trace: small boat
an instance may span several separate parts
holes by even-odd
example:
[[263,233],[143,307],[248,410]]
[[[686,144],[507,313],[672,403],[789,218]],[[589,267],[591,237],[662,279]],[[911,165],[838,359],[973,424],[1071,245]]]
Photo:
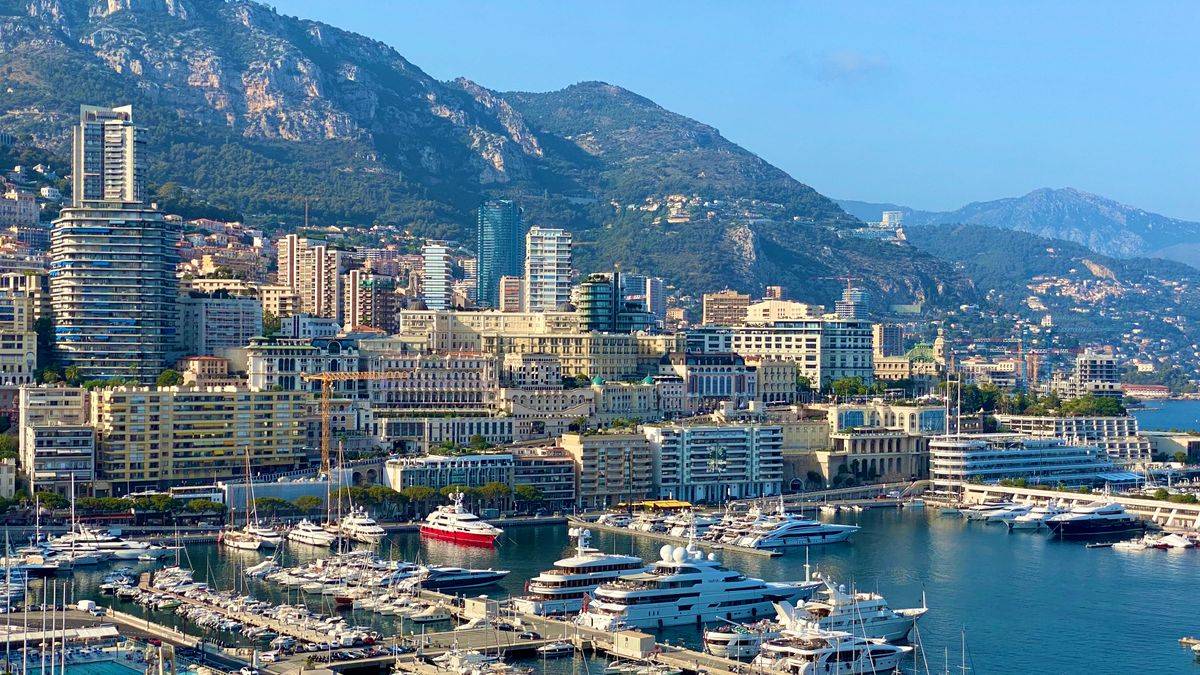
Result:
[[408,619],[415,623],[429,623],[443,621],[450,621],[451,615],[443,605],[439,603],[428,607],[416,613],[412,614]]
[[959,508],[955,507],[944,507],[939,510],[939,515],[946,516],[961,516],[962,512]]
[[149,553],[143,553],[137,556],[137,560],[141,562],[155,562],[158,560],[157,556],[153,555]]
[[638,671],[646,666],[642,662],[632,661],[615,660],[606,665],[603,671],[604,675],[637,675]]
[[925,501],[921,497],[916,497],[904,503],[904,507],[907,508],[919,510],[923,510],[926,505]]
[[826,504],[819,507],[819,512],[828,515],[835,515],[841,512],[841,507],[837,505],[830,505]]
[[1194,547],[1194,543],[1190,540],[1182,535],[1172,533],[1164,535],[1159,538],[1159,542],[1165,544],[1170,548],[1180,548],[1185,549]]
[[[1139,539],[1116,542],[1110,546],[1115,550],[1124,551],[1145,551],[1148,547],[1145,542]],[[1094,546],[1091,544],[1087,544],[1089,548]]]
[[1094,542],[1085,544],[1085,547],[1090,549],[1093,548],[1109,548],[1114,547],[1114,543],[1110,542]]
[[573,655],[575,649],[573,643],[566,641],[557,641],[542,646],[537,649],[538,655],[548,658],[550,658]]

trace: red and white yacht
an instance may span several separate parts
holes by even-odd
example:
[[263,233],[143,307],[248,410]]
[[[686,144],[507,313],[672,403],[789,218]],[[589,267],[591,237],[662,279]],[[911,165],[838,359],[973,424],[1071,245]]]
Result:
[[482,545],[492,545],[497,537],[503,534],[502,530],[482,521],[479,517],[463,508],[462,503],[464,495],[460,493],[451,493],[452,504],[439,506],[433,513],[429,514],[420,529],[421,536],[460,543]]

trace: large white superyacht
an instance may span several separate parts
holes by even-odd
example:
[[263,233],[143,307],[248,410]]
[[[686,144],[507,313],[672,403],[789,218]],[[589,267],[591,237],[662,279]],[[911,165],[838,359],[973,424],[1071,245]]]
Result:
[[586,596],[578,621],[582,625],[603,630],[610,630],[624,627],[643,628],[693,624],[719,620],[744,620],[772,614],[774,602],[796,602],[809,599],[821,583],[809,581],[794,583],[766,582],[719,565],[712,553],[706,556],[696,548],[694,542],[685,547],[665,545],[660,549],[660,560],[654,562],[648,571],[619,576],[616,581],[600,585],[593,597]]
[[628,555],[608,554],[591,547],[591,530],[572,527],[570,533],[578,539],[575,555],[555,561],[553,569],[544,571],[527,582],[526,595],[513,599],[513,607],[521,612],[541,615],[575,613],[582,609],[584,595],[595,591],[600,585],[617,579],[620,575],[648,570],[641,558]]
[[735,545],[751,548],[768,549],[797,546],[807,546],[843,542],[862,528],[857,526],[827,523],[806,518],[800,515],[787,513],[781,496],[777,512],[765,520],[760,521],[751,527],[749,531],[734,541]]

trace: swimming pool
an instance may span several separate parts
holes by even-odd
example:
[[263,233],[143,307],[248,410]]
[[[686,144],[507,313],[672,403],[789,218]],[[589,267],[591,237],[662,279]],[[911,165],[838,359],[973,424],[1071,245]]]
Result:
[[[131,675],[135,674],[140,675],[144,672],[145,663],[136,660],[125,661],[123,653],[121,660],[109,660],[67,663],[65,675]],[[40,675],[40,660],[30,659],[27,675]],[[20,662],[16,660],[13,665],[19,670]],[[60,672],[56,666],[55,673]]]

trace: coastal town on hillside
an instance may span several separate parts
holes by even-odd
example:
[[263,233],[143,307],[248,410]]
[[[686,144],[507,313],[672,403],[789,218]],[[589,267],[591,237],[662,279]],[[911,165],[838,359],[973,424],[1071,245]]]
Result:
[[[151,186],[156,149],[139,105],[82,105],[72,120],[70,164],[57,165],[25,135],[0,133],[3,155],[39,161],[0,167],[0,505],[6,535],[1,586],[5,672],[21,675],[319,675],[603,673],[607,675],[893,675],[978,670],[968,640],[980,640],[979,662],[1005,672],[1033,672],[1018,642],[1033,623],[1052,615],[1083,633],[1098,633],[1097,602],[1070,599],[1078,589],[1110,602],[1122,591],[1151,599],[1121,603],[1136,624],[1156,598],[1187,596],[1200,540],[1200,433],[1193,406],[1200,405],[1197,278],[1182,262],[1108,257],[1065,241],[1011,235],[1012,251],[985,246],[980,231],[911,228],[893,207],[862,221],[798,182],[779,199],[683,193],[570,197],[596,220],[554,221],[548,195],[470,191],[470,223],[340,221],[311,213],[309,196],[293,195],[304,217],[231,213],[173,182]],[[1164,627],[1146,620],[1157,664],[1200,658],[1189,614]],[[688,249],[666,266],[603,237],[615,221],[652,247]],[[954,237],[952,257],[933,257],[930,236]],[[911,276],[880,277],[894,259],[911,261]],[[714,233],[712,257],[689,262],[700,239]],[[800,230],[812,239],[792,250],[778,243]],[[802,278],[800,260],[837,271]],[[512,129],[520,116],[488,98]]]

